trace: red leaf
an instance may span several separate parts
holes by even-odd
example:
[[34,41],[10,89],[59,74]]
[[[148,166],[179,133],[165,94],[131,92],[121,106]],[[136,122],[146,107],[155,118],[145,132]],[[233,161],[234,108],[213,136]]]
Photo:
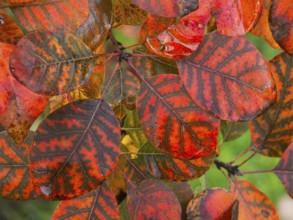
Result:
[[[177,60],[190,55],[197,49],[199,45],[203,41],[205,27],[209,19],[210,13],[210,5],[208,1],[204,0],[199,0],[199,8],[185,16],[180,18],[178,22],[174,23],[171,19],[167,24],[166,19],[165,19],[150,15],[142,25],[141,34],[141,39],[146,47],[152,52],[158,55],[166,58],[171,59]],[[153,25],[156,29],[152,29]],[[171,26],[168,26],[173,23]]]
[[14,46],[8,44],[0,43],[0,124],[6,129],[9,134],[18,144],[22,143],[28,132],[30,127],[34,121],[41,113],[44,109],[47,103],[48,97],[38,95],[32,92],[26,88],[13,78],[10,73],[9,68],[9,58]]
[[74,199],[69,200],[61,201],[58,206],[55,210],[51,220],[68,219],[88,219],[111,220],[119,220],[119,211],[115,196],[108,187],[105,182],[94,191],[90,193]]
[[81,41],[71,34],[60,31],[53,32],[45,31],[38,31],[27,35],[19,41],[11,55],[10,67],[14,77],[24,85],[33,91],[46,95],[55,95],[69,92],[73,90],[89,78],[94,68],[95,62],[93,58],[91,50]]
[[284,50],[291,55],[293,55],[293,43],[292,45],[293,37],[293,4],[292,0],[272,0],[272,5],[270,10],[269,19],[270,27],[274,38],[280,46]]
[[30,152],[30,164],[32,171],[33,181],[37,192],[46,199],[67,199],[78,196],[97,188],[101,181],[105,180],[112,172],[117,163],[120,150],[120,128],[119,123],[111,109],[105,102],[98,100],[86,100],[72,103],[56,111],[50,115],[42,122],[38,128],[34,146]]
[[161,182],[157,180],[148,179],[141,182],[139,186],[131,186],[130,190],[128,190],[127,205],[128,212],[132,220],[151,219],[161,220],[172,219],[181,219],[181,209],[180,204],[174,193],[165,185]]
[[284,154],[276,167],[275,166],[274,172],[282,182],[285,186],[287,191],[291,198],[293,198],[293,143],[291,143],[286,150]]
[[224,120],[232,121],[249,120],[255,117],[259,114],[275,100],[275,87],[273,79],[269,72],[267,63],[260,52],[247,40],[243,37],[231,38],[225,37],[214,32],[206,35],[202,43],[196,52],[186,59],[177,62],[180,76],[184,84],[192,99],[203,109],[207,111],[212,112],[218,117]]
[[233,37],[245,35],[247,33],[252,29],[258,20],[262,12],[263,6],[263,0],[239,0],[235,1],[227,0],[211,0],[212,11],[215,16],[217,25],[217,29],[220,34]]
[[179,1],[175,0],[132,0],[132,2],[150,13],[158,16],[169,17],[176,17],[184,15],[194,10],[198,7],[198,1],[200,0],[183,0]]
[[252,139],[256,147],[256,152],[269,156],[282,156],[284,152],[288,146],[293,140],[293,119],[292,121],[293,113],[291,110],[293,107],[292,99],[293,91],[293,58],[286,53],[282,53],[270,61],[270,71],[272,74],[276,85],[276,89],[277,97],[276,102],[266,111],[261,115],[254,120],[250,122],[250,127],[252,134]]
[[138,114],[142,127],[152,144],[156,147],[168,153],[177,158],[186,159],[196,158],[212,154],[215,150],[217,142],[218,129],[219,125],[219,121],[200,109],[198,106],[193,103],[191,99],[180,80],[179,76],[171,74],[162,74],[157,76],[151,77],[143,81],[137,99],[137,108]]

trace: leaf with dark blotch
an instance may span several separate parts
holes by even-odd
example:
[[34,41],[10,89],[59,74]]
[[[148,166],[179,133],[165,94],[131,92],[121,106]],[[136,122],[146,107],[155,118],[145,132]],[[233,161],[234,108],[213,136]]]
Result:
[[17,144],[21,144],[25,138],[28,132],[30,127],[35,120],[43,111],[45,107],[49,97],[39,95],[34,93],[22,85],[12,77],[9,68],[9,59],[10,55],[14,48],[14,46],[8,44],[0,43],[0,123],[7,131]]
[[112,1],[113,7],[113,17],[114,15],[113,21],[113,25],[114,27],[122,25],[140,25],[146,17],[148,13],[144,10],[133,4],[131,0],[114,0]]
[[192,100],[185,89],[178,75],[170,74],[162,74],[144,80],[140,89],[137,100],[137,111],[142,127],[150,141],[155,147],[168,153],[174,157],[184,159],[190,159],[213,154],[216,148],[219,124],[220,124],[219,120],[200,109]]
[[267,62],[262,55],[249,41],[242,37],[229,38],[214,32],[206,35],[202,43],[195,53],[186,59],[177,61],[180,76],[184,84],[192,99],[203,109],[213,113],[218,117],[224,120],[230,121],[251,120],[267,108],[275,99],[275,86],[274,81],[269,71]]
[[77,34],[78,38],[82,40],[92,51],[96,51],[99,47],[106,39],[110,30],[112,21],[112,5],[111,1],[107,0],[89,0],[88,2],[90,9],[90,14],[86,22],[77,30]]
[[85,82],[91,75],[95,66],[95,60],[91,51],[84,43],[71,34],[60,31],[51,32],[47,31],[39,31],[28,34],[19,41],[11,55],[10,69],[14,77],[25,86],[35,92],[46,95],[58,95],[70,92]]
[[270,72],[272,73],[276,86],[277,94],[277,98],[275,103],[265,112],[250,123],[250,127],[252,135],[252,139],[256,147],[256,151],[267,156],[282,156],[284,152],[288,146],[293,140],[293,114],[292,110],[293,106],[292,98],[293,92],[293,58],[286,53],[282,53],[274,58],[270,63]]
[[24,36],[24,35],[21,29],[13,20],[13,19],[8,16],[4,10],[0,9],[0,41],[3,43],[16,44],[18,40]]
[[290,0],[272,0],[272,5],[270,9],[269,18],[269,24],[274,38],[281,48],[291,55],[293,55],[293,47],[292,43],[293,39],[293,2]]
[[282,182],[291,198],[293,198],[293,155],[293,144],[291,143],[286,150],[284,154],[276,167],[275,166],[274,172]]
[[235,187],[235,193],[237,194],[237,198],[239,202],[239,205],[238,220],[246,220],[250,219],[261,220],[265,219],[270,220],[277,220],[279,219],[276,208],[275,208],[273,204],[267,196],[256,188],[253,184],[246,180],[238,180],[233,187]]
[[147,176],[151,175],[153,177],[161,179],[179,181],[186,181],[191,180],[197,178],[201,176],[207,172],[211,166],[215,158],[215,153],[211,155],[198,158],[197,159],[187,160],[176,159],[166,154],[159,151],[155,148],[148,142],[140,149],[136,155],[138,157],[129,161],[127,167],[126,171],[127,175],[131,179],[135,181],[139,181],[141,177],[141,173]]
[[262,12],[263,6],[263,0],[242,0],[238,1],[224,0],[212,0],[211,2],[212,12],[215,16],[217,25],[217,29],[219,33],[224,35],[233,37],[245,35],[247,33],[252,30]]
[[39,195],[49,200],[60,199],[69,199],[81,195],[94,189],[113,172],[113,170],[117,163],[120,150],[120,125],[111,109],[104,101],[98,100],[85,100],[83,101],[74,102],[63,107],[54,112],[45,119],[38,127],[34,145],[29,154],[34,186]]
[[13,13],[21,26],[25,28],[27,32],[31,32],[39,30],[63,30],[67,32],[75,33],[80,26],[88,19],[90,11],[89,9],[88,0],[75,0],[50,1],[38,0],[31,3],[22,5],[18,5],[17,7],[10,7]]
[[249,130],[248,122],[233,122],[221,121],[220,129],[223,137],[223,141],[231,141],[236,139],[240,137],[246,132]]
[[14,200],[27,200],[36,199],[37,197],[30,175],[30,170],[28,162],[28,150],[32,143],[34,133],[30,132],[22,145],[16,145],[9,135],[3,130],[0,134],[0,180],[1,178],[0,187],[0,196],[7,199]]
[[72,219],[88,219],[111,220],[119,220],[119,211],[117,202],[114,195],[109,188],[105,182],[104,182],[95,190],[90,193],[84,195],[70,200],[61,201],[55,210],[51,220]]
[[228,220],[232,219],[233,213],[233,207],[236,202],[235,197],[233,192],[229,192],[219,188],[214,188],[212,189],[208,189],[202,192],[193,199],[190,202],[187,207],[187,213],[188,219],[207,220],[207,219],[212,220],[212,219],[221,220]]
[[147,179],[142,182],[137,186],[131,185],[128,190],[127,205],[128,212],[132,220],[149,219],[163,220],[170,219],[181,219],[181,209],[180,204],[177,198],[171,189],[161,182],[157,180]]
[[150,13],[158,16],[169,17],[177,17],[182,16],[196,9],[197,9],[199,0],[183,0],[179,1],[175,0],[132,0],[132,2]]
[[[147,48],[148,50],[157,55],[170,59],[177,60],[186,57],[190,55],[196,50],[203,39],[204,35],[205,28],[209,19],[210,13],[210,5],[208,1],[204,0],[199,0],[199,8],[186,15],[182,17],[176,22],[176,20],[172,19],[161,18],[153,15],[148,16],[144,23],[142,24],[141,35],[141,40]],[[155,26],[155,29],[151,28]]]

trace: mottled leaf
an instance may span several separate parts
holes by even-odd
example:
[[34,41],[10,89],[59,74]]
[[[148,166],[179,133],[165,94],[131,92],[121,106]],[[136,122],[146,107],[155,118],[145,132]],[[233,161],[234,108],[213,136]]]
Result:
[[88,219],[111,220],[119,220],[119,211],[117,202],[114,195],[108,187],[106,183],[104,182],[95,190],[90,193],[84,195],[70,200],[61,201],[55,210],[51,220],[72,219]]
[[130,189],[128,190],[127,205],[128,212],[132,220],[149,219],[163,220],[168,219],[181,219],[181,209],[180,204],[173,191],[164,184],[157,180],[147,179],[142,182],[137,186],[131,185]]
[[35,2],[37,0],[2,0],[2,2],[12,4],[26,4],[31,2]]
[[141,86],[137,100],[137,108],[138,114],[143,130],[153,145],[158,148],[170,154],[175,157],[183,159],[188,159],[195,158],[212,154],[215,150],[217,142],[218,129],[219,125],[219,121],[200,109],[197,105],[194,104],[180,80],[179,76],[171,74],[162,74],[144,80]]
[[9,59],[10,55],[14,48],[14,46],[8,44],[0,43],[0,124],[6,129],[9,134],[14,140],[18,144],[22,143],[26,136],[28,132],[30,127],[36,118],[41,114],[45,107],[48,99],[47,97],[35,94],[22,85],[11,76],[9,69]]
[[18,40],[24,36],[24,35],[20,27],[8,16],[4,10],[0,9],[0,21],[1,19],[0,26],[0,41],[4,43],[15,44],[16,44]]
[[19,41],[11,55],[11,59],[10,66],[13,76],[24,85],[33,91],[41,94],[50,95],[55,95],[69,92],[73,90],[88,79],[92,73],[95,65],[95,60],[90,49],[81,41],[71,34],[60,31],[53,32],[43,31],[38,31],[27,35]]
[[245,35],[247,33],[252,30],[262,12],[263,6],[263,0],[241,0],[237,1],[225,0],[212,0],[211,2],[212,12],[216,18],[217,28],[218,32],[223,35],[233,37]]
[[293,2],[290,0],[272,0],[272,5],[270,10],[269,19],[269,24],[274,38],[281,48],[291,55],[293,55],[293,43],[292,45],[293,37]]
[[236,201],[235,197],[233,192],[229,192],[219,188],[214,188],[212,189],[208,189],[202,192],[193,199],[190,202],[187,207],[187,213],[188,219],[205,220],[213,220],[211,219],[220,220],[228,220],[232,219],[232,215],[233,207]]
[[235,188],[239,202],[239,207],[238,220],[246,220],[251,219],[260,220],[264,219],[269,220],[277,220],[279,219],[276,208],[274,206],[267,196],[257,189],[253,184],[246,180],[240,180],[236,182]]
[[287,191],[291,198],[293,198],[293,159],[292,161],[293,155],[293,144],[291,143],[286,150],[284,154],[276,167],[275,166],[274,172],[282,182],[284,184]]
[[158,16],[169,17],[175,17],[182,16],[194,10],[198,7],[198,1],[200,0],[180,0],[182,1],[174,0],[132,0],[132,2],[150,13]]
[[233,122],[221,121],[221,127],[220,127],[223,138],[223,141],[231,141],[236,139],[240,137],[246,132],[249,130],[249,127],[247,122]]
[[120,126],[114,114],[110,108],[105,102],[98,100],[85,100],[71,103],[49,115],[38,127],[34,145],[30,152],[30,166],[32,169],[32,173],[34,185],[37,192],[46,199],[67,199],[81,195],[94,189],[111,174],[117,163],[120,150]]
[[206,35],[202,43],[196,52],[186,59],[177,62],[180,76],[184,84],[192,99],[203,109],[207,111],[212,112],[218,117],[224,120],[230,121],[251,120],[259,114],[275,100],[275,87],[273,79],[268,69],[268,64],[262,55],[249,41],[242,37],[229,38],[214,32]]
[[142,24],[141,35],[141,40],[147,48],[150,51],[155,54],[166,58],[171,59],[177,60],[190,55],[197,49],[199,45],[203,40],[205,27],[209,19],[210,13],[210,5],[208,1],[204,0],[199,0],[199,8],[186,15],[182,17],[176,22],[172,19],[166,20],[166,18],[162,18],[152,15],[148,16],[144,23]]
[[37,195],[34,189],[32,181],[30,177],[30,170],[28,162],[28,150],[32,143],[33,133],[29,133],[28,137],[25,139],[24,143],[20,145],[16,145],[9,135],[3,130],[0,134],[0,180],[1,178],[0,187],[0,196],[7,199],[14,200],[21,200],[36,199]]
[[250,127],[252,135],[252,139],[256,147],[256,151],[267,156],[282,156],[284,152],[293,139],[293,114],[292,110],[293,106],[292,98],[293,92],[293,58],[286,53],[282,53],[274,58],[270,63],[270,72],[272,73],[276,86],[277,94],[277,98],[275,103],[265,112],[250,123]]

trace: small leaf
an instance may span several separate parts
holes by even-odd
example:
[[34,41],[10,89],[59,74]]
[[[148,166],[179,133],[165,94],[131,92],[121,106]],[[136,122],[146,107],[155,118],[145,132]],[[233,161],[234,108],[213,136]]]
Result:
[[154,146],[168,153],[174,157],[185,159],[197,158],[203,156],[209,155],[214,153],[216,147],[219,123],[219,121],[200,109],[198,106],[193,103],[179,78],[179,76],[171,74],[162,74],[144,80],[141,86],[137,100],[137,108],[138,114],[142,127],[150,141]]
[[293,155],[293,144],[291,143],[286,150],[284,154],[276,167],[275,166],[274,172],[282,182],[285,186],[288,193],[291,198],[293,198],[293,159],[292,161]]
[[174,193],[165,185],[161,182],[157,180],[148,179],[141,182],[139,186],[133,186],[128,190],[127,205],[128,212],[132,220],[149,219],[163,220],[170,219],[181,219],[181,209],[180,204]]
[[119,211],[115,196],[108,187],[106,183],[104,182],[94,191],[85,195],[69,200],[61,201],[55,210],[51,220],[72,219],[96,219],[115,220],[119,220]]
[[[46,199],[50,200],[59,199],[67,199],[75,197],[95,189],[104,180],[111,174],[117,163],[120,150],[120,126],[114,114],[105,102],[98,100],[85,100],[71,103],[49,115],[38,127],[34,145],[31,150],[29,155],[30,159],[30,166],[32,170],[33,181],[37,192]],[[48,195],[44,195],[39,187],[50,187],[51,191]]]
[[272,5],[270,9],[269,20],[270,28],[272,32],[274,38],[281,48],[285,50],[288,54],[293,55],[293,43],[292,45],[293,37],[293,2],[290,0],[272,0]]
[[42,31],[38,31],[27,35],[19,41],[11,55],[11,59],[10,66],[13,76],[24,85],[35,92],[46,95],[59,95],[63,93],[67,93],[75,89],[89,78],[94,68],[95,60],[93,59],[91,50],[81,41],[71,34],[58,31],[54,32]]
[[277,98],[275,103],[265,112],[250,123],[250,127],[252,135],[252,139],[256,147],[256,151],[267,156],[282,156],[284,152],[288,146],[293,140],[293,119],[292,121],[293,113],[291,110],[293,107],[292,99],[293,91],[293,58],[286,53],[282,53],[270,61],[270,72],[272,73],[276,86]]
[[150,13],[158,16],[169,17],[175,17],[182,16],[194,10],[198,7],[198,1],[200,0],[183,0],[179,1],[175,0],[132,0],[132,2]]
[[236,201],[233,192],[229,192],[219,188],[214,188],[212,189],[208,189],[202,192],[193,199],[190,202],[187,207],[187,211],[188,219],[206,220],[208,219],[225,220],[232,219],[233,214],[232,213],[234,205]]
[[239,207],[238,220],[258,219],[277,220],[279,219],[276,208],[275,208],[273,204],[266,195],[261,192],[251,183],[245,180],[241,180],[243,181],[238,181],[235,186],[235,188],[239,202]]
[[214,32],[206,35],[202,43],[195,53],[186,59],[177,61],[180,76],[184,84],[192,99],[203,109],[213,113],[218,117],[224,120],[230,121],[251,120],[267,108],[275,99],[275,87],[273,79],[268,69],[268,64],[262,55],[249,41],[242,37],[229,38]]
[[211,2],[212,12],[216,18],[217,28],[218,32],[223,35],[233,37],[245,35],[247,33],[252,29],[258,20],[262,12],[263,6],[263,0],[247,0],[243,1],[219,0],[212,0]]
[[227,141],[231,141],[236,139],[240,137],[246,132],[249,130],[249,127],[247,122],[233,122],[221,121],[221,127],[220,127],[224,142]]
[[7,199],[14,200],[27,200],[36,199],[37,197],[30,175],[30,170],[28,162],[28,151],[32,143],[34,133],[29,133],[28,137],[25,139],[24,143],[20,145],[16,145],[9,135],[3,130],[0,134],[0,164],[1,168],[0,177],[1,180],[0,185],[0,196]]

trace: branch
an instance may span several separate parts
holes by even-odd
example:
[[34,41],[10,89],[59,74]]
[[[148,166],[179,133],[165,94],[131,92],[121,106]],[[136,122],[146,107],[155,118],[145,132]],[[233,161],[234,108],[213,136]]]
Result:
[[219,170],[221,170],[223,168],[227,171],[229,176],[241,176],[244,174],[242,173],[241,173],[238,166],[236,165],[233,166],[232,163],[225,163],[216,159],[214,162],[214,163]]

